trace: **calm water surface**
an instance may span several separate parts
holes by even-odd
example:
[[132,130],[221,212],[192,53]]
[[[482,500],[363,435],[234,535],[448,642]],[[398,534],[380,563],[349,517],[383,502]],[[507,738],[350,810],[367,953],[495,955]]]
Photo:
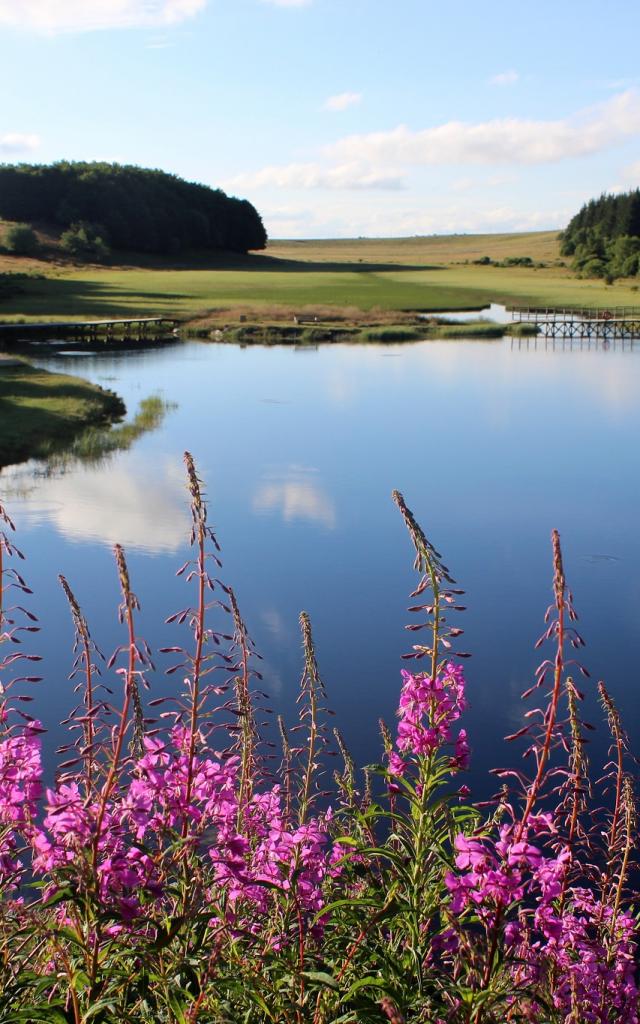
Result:
[[[359,763],[378,758],[377,718],[392,720],[399,690],[400,656],[413,640],[403,629],[408,593],[415,583],[410,542],[389,493],[398,488],[466,591],[465,638],[471,707],[467,722],[474,752],[476,792],[486,790],[485,768],[516,756],[500,747],[501,737],[520,725],[520,692],[529,686],[540,654],[532,650],[551,596],[550,530],[561,530],[567,573],[588,645],[584,656],[592,675],[587,691],[603,676],[620,702],[628,729],[638,735],[640,631],[640,535],[639,528],[640,348],[582,348],[504,341],[434,341],[394,347],[334,345],[312,350],[287,347],[249,348],[194,342],[133,354],[57,355],[40,361],[50,368],[77,372],[122,394],[132,416],[140,400],[155,393],[176,404],[159,429],[97,467],[74,464],[61,473],[33,463],[1,472],[0,493],[17,524],[28,575],[45,628],[32,646],[45,656],[46,682],[39,687],[36,709],[51,728],[70,707],[71,624],[56,578],[63,571],[77,593],[99,645],[108,653],[125,639],[117,622],[118,591],[111,546],[120,541],[127,551],[134,588],[142,603],[140,630],[154,648],[177,641],[162,620],[189,602],[185,586],[173,573],[187,556],[189,523],[182,460],[184,449],[192,450],[207,488],[213,524],[223,548],[223,577],[232,584],[264,661],[265,685],[277,710],[291,710],[297,691],[301,659],[296,616],[304,607],[314,623],[320,666],[343,732]],[[158,672],[152,683],[159,694],[178,684]],[[596,756],[606,739],[599,728],[591,745]],[[47,737],[51,749],[62,734]]]

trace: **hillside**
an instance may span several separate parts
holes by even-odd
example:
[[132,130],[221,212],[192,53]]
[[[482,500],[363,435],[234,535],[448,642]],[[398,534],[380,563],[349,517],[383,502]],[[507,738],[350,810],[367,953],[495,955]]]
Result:
[[267,248],[267,254],[283,259],[324,262],[352,262],[412,264],[424,266],[473,263],[488,257],[493,263],[528,255],[532,261],[549,263],[557,261],[560,256],[558,231],[438,235],[393,238],[377,238],[298,240],[270,239]]

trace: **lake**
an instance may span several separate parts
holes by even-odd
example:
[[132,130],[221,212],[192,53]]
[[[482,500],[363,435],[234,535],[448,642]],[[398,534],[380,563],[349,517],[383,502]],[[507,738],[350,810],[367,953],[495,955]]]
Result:
[[[466,664],[470,704],[466,723],[473,750],[474,791],[480,795],[493,788],[484,771],[517,756],[500,738],[521,725],[523,692],[541,656],[532,649],[552,597],[550,531],[559,528],[592,678],[586,681],[588,717],[594,718],[594,682],[603,677],[619,702],[627,728],[638,736],[640,624],[640,457],[640,351],[636,345],[606,348],[506,339],[495,341],[430,341],[392,346],[246,347],[193,341],[131,353],[55,354],[39,358],[41,365],[82,375],[121,394],[132,416],[141,400],[155,394],[172,404],[159,428],[97,466],[74,463],[56,471],[32,462],[1,473],[0,494],[18,528],[18,542],[28,559],[24,567],[44,629],[28,646],[44,656],[45,682],[39,685],[34,707],[51,731],[45,741],[50,751],[61,738],[55,724],[72,705],[70,615],[56,578],[63,572],[80,600],[95,638],[108,655],[125,637],[117,621],[118,589],[111,547],[120,541],[126,549],[134,589],[143,605],[138,628],[154,649],[178,642],[179,629],[162,625],[166,617],[189,602],[188,586],[173,574],[188,556],[189,513],[182,458],[185,448],[193,453],[210,502],[210,518],[222,547],[223,579],[234,586],[244,617],[263,657],[264,685],[276,710],[292,713],[302,664],[297,616],[305,608],[312,618],[320,667],[339,724],[358,763],[379,758],[378,717],[392,723],[399,690],[401,657],[416,637],[404,631],[409,592],[416,583],[410,541],[390,494],[397,487],[465,591],[464,648],[474,655]],[[157,696],[180,682],[161,673],[170,660],[160,654],[153,686]],[[601,756],[608,742],[599,722],[590,750]]]

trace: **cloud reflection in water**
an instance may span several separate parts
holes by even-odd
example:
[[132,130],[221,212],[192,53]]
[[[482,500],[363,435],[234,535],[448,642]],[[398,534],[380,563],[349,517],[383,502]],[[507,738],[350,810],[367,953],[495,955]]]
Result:
[[131,455],[125,460],[94,467],[85,466],[50,476],[40,476],[35,486],[29,486],[33,481],[33,464],[12,467],[3,474],[3,490],[16,517],[22,524],[46,521],[65,537],[76,542],[98,542],[106,546],[119,542],[128,548],[152,552],[173,552],[186,542],[185,489],[180,465],[175,466],[172,461],[151,464],[141,456]]
[[279,514],[286,523],[301,520],[320,524],[329,529],[334,529],[336,525],[336,511],[334,502],[313,477],[315,470],[299,466],[291,466],[283,471],[270,473],[258,486],[253,496],[252,503],[254,512],[261,514]]

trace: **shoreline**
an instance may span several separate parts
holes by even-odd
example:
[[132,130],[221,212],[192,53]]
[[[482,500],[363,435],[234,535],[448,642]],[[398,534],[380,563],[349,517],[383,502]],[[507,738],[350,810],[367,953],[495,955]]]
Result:
[[499,323],[481,319],[457,322],[452,316],[443,317],[417,318],[415,314],[402,320],[397,318],[361,320],[357,322],[346,318],[320,319],[316,317],[293,318],[295,323],[278,321],[256,317],[249,322],[241,320],[186,323],[184,327],[185,337],[208,341],[235,344],[313,344],[342,342],[357,344],[407,342],[434,339],[456,338],[463,339],[498,339],[505,336],[526,337],[536,336],[540,329],[534,323]]
[[126,410],[123,400],[113,392],[99,387],[79,377],[40,369],[21,359],[0,359],[0,469],[33,458],[43,458],[62,449],[89,427],[103,427],[111,425],[124,417]]

